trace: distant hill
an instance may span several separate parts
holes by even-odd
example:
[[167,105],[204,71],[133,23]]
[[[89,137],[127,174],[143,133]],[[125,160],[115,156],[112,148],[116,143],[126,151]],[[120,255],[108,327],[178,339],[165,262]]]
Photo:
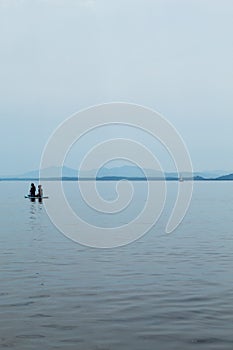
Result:
[[145,177],[145,175],[149,176],[150,177],[154,177],[158,176],[159,177],[163,177],[163,175],[161,172],[151,169],[146,169],[145,173],[143,170],[136,166],[123,166],[119,167],[111,167],[113,168],[103,167],[98,170],[97,175],[98,178],[103,177],[131,177],[138,178]]
[[228,175],[230,172],[231,171],[217,170],[210,171],[207,170],[203,171],[196,171],[192,174],[195,176],[200,176],[204,178],[216,178],[221,176]]
[[195,181],[204,181],[208,180],[208,179],[201,176],[194,176],[193,179]]
[[233,180],[233,174],[230,174],[222,176],[216,178],[216,180],[221,181],[229,181]]

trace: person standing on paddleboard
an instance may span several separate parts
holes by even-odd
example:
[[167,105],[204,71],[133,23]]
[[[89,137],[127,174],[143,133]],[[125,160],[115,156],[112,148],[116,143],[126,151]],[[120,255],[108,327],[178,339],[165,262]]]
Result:
[[31,197],[35,197],[36,189],[35,185],[33,184],[35,183],[31,183],[30,194]]
[[43,196],[43,192],[42,185],[38,185],[38,192],[37,197],[42,198]]

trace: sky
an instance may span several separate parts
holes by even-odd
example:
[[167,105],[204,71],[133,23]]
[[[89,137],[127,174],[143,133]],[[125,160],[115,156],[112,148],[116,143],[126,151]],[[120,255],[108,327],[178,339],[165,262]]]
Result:
[[[233,0],[227,0],[33,0],[0,0],[0,138],[1,142],[0,155],[1,162],[0,175],[17,174],[39,168],[41,154],[48,139],[57,126],[79,110],[98,104],[119,101],[139,104],[156,110],[172,123],[184,140],[190,153],[194,169],[198,171],[220,169],[233,171],[232,151],[233,147],[233,105],[232,101],[233,79]],[[73,149],[74,156],[68,165],[73,166],[79,157]]]

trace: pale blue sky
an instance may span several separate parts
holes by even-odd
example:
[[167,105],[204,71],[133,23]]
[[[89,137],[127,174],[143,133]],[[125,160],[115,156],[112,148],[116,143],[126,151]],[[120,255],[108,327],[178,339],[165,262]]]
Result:
[[124,101],[145,105],[158,111],[174,124],[184,139],[190,152],[195,170],[214,169],[222,169],[233,171],[232,151],[233,147],[233,105],[232,101],[233,79],[233,0],[33,0],[0,0],[0,89],[1,147],[0,151],[1,163],[0,174],[16,174],[39,167],[41,153],[49,136],[59,123],[78,110],[97,104],[114,101]]

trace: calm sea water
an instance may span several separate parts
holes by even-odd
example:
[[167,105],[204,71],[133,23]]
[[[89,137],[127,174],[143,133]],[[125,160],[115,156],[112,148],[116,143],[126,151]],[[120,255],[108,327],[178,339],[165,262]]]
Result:
[[[25,182],[0,182],[1,195],[0,206],[1,224],[0,243],[1,247],[0,258],[0,348],[23,350],[28,349],[102,350],[119,349],[147,350],[202,349],[233,349],[233,182],[221,182],[195,183],[194,193],[190,209],[182,223],[176,231],[169,235],[165,234],[164,230],[168,215],[175,197],[175,183],[168,183],[169,193],[167,206],[156,226],[148,233],[137,241],[124,247],[104,250],[85,247],[71,241],[60,233],[49,220],[43,204],[24,199],[29,184]],[[101,183],[102,191],[108,193],[108,183]],[[67,188],[72,190],[73,183],[68,183]]]

